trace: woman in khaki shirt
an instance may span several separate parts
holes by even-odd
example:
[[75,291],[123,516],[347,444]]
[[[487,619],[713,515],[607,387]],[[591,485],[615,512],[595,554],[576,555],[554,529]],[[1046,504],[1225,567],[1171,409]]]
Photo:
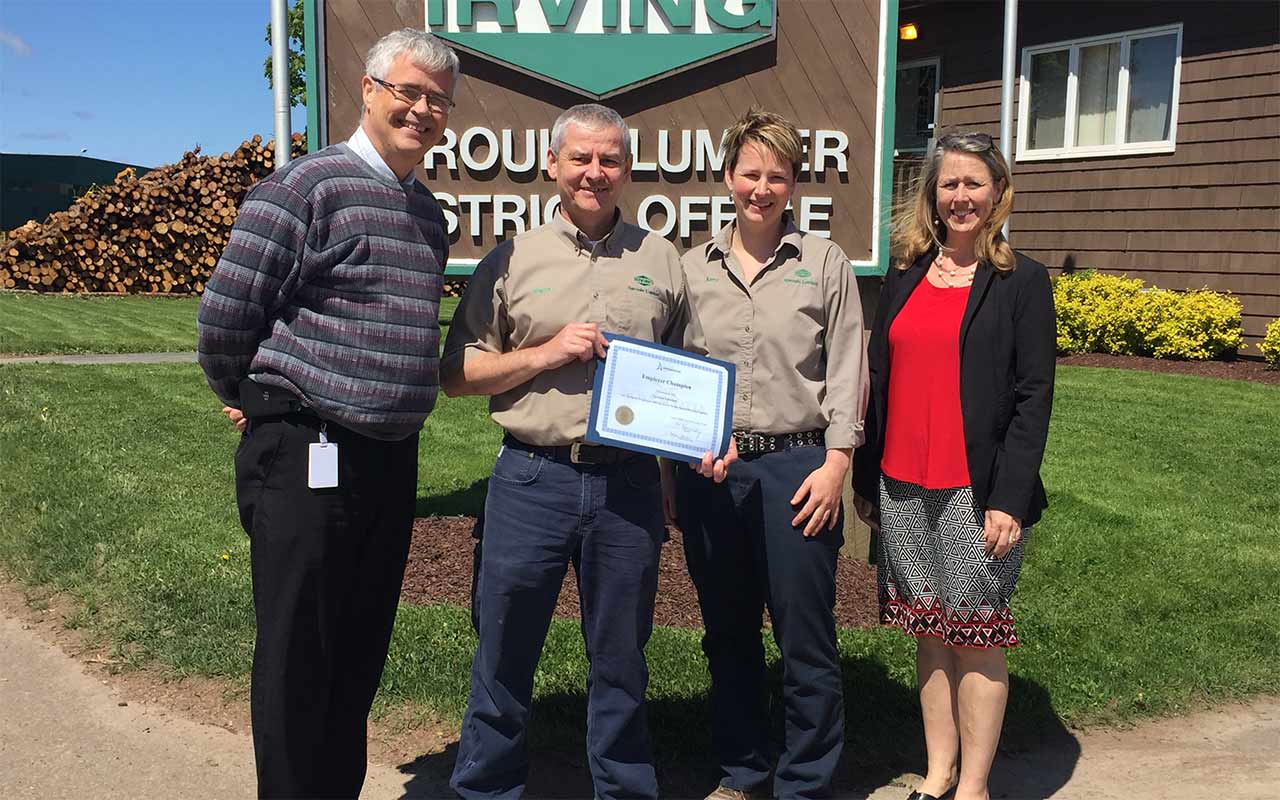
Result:
[[[842,690],[834,620],[836,557],[842,541],[842,492],[853,448],[861,443],[866,386],[861,305],[849,260],[834,242],[798,230],[787,211],[804,153],[795,125],[777,115],[753,109],[724,134],[726,184],[735,205],[736,220],[683,258],[690,312],[685,349],[736,364],[733,424],[738,456],[723,483],[710,482],[685,465],[663,465],[666,514],[681,528],[689,570],[698,593],[705,629],[703,644],[712,677],[713,741],[721,771],[720,785],[709,797],[727,799],[771,794],[765,780],[774,772],[772,795],[782,798],[826,795],[842,746],[844,730]],[[775,763],[768,750],[762,615],[767,606],[782,660],[786,726],[784,751]]]

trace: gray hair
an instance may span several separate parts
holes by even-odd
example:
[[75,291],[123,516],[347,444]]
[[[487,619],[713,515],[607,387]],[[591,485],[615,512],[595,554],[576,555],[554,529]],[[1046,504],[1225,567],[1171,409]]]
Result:
[[589,103],[576,105],[564,111],[556,120],[552,128],[550,142],[551,151],[558,154],[563,146],[566,131],[569,124],[575,124],[593,130],[600,130],[608,128],[618,128],[622,137],[623,158],[629,165],[631,157],[631,145],[630,128],[622,117],[615,111],[600,104]]
[[384,79],[393,62],[401,55],[407,56],[414,65],[428,72],[435,72],[447,69],[452,72],[453,80],[456,85],[460,70],[459,60],[455,52],[434,35],[425,31],[406,27],[383,36],[369,49],[365,62],[365,73],[372,78]]

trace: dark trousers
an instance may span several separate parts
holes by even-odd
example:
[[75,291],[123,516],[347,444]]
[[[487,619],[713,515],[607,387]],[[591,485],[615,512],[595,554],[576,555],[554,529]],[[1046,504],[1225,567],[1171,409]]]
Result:
[[784,749],[776,764],[773,789],[777,798],[826,797],[843,745],[844,715],[834,616],[836,559],[842,540],[842,517],[834,529],[806,539],[790,522],[796,511],[789,501],[806,476],[825,461],[823,447],[804,447],[743,458],[732,467],[725,482],[717,485],[682,466],[678,470],[678,511],[689,572],[697,590],[705,627],[703,645],[712,679],[712,738],[725,786],[745,790],[762,787],[771,772],[762,627],[763,611],[767,606],[782,664],[782,697],[785,720]]
[[523,793],[528,773],[527,737],[535,672],[568,564],[572,562],[577,573],[583,632],[590,668],[588,680],[587,756],[597,798],[656,798],[657,786],[644,707],[648,672],[643,650],[651,634],[660,550],[664,535],[657,465],[652,457],[637,457],[611,466],[570,466],[507,443],[500,452],[489,484],[473,594],[473,614],[479,639],[471,673],[471,688],[451,785],[463,798],[517,798]]
[[318,441],[319,419],[294,413],[286,417],[252,421],[235,455],[237,498],[242,525],[251,539],[251,565],[257,632],[252,671],[251,711],[260,798],[357,798],[366,774],[366,719],[383,670],[408,553],[416,492],[417,434],[397,443],[372,440],[331,423],[325,433],[339,448],[339,488],[316,490],[307,487],[308,445]]

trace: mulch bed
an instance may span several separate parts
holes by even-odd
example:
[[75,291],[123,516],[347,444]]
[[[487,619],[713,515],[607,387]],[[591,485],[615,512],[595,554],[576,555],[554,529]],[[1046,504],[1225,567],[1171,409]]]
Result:
[[1124,356],[1101,354],[1078,354],[1059,358],[1057,363],[1061,365],[1099,367],[1138,370],[1162,373],[1186,374],[1201,377],[1240,380],[1276,385],[1280,385],[1280,370],[1268,369],[1265,362],[1253,360],[1207,361],[1182,361],[1135,356]]
[[[415,520],[411,547],[401,598],[408,603],[423,605],[443,603],[469,607],[472,575],[474,518],[466,516],[419,518]],[[658,591],[655,610],[655,625],[696,628],[702,625],[695,592],[687,573],[680,533],[672,529],[670,541],[662,548]],[[841,557],[838,565],[836,619],[840,627],[867,627],[877,625],[878,619],[874,567],[857,560]],[[575,581],[571,569],[561,589],[555,616],[570,619],[579,619],[579,607]]]

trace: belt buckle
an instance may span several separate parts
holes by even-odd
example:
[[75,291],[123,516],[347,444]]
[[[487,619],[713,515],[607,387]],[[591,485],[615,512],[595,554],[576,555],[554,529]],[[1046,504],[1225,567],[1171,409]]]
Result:
[[573,442],[570,446],[570,463],[580,465],[597,465],[604,464],[608,451],[603,447],[585,442]]

